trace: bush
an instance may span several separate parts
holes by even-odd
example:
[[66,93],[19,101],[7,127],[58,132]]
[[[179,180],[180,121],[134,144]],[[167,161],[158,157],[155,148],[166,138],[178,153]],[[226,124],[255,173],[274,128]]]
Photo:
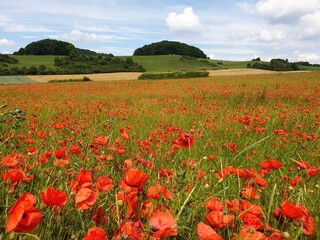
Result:
[[210,73],[206,72],[174,72],[172,73],[145,73],[139,76],[138,80],[153,79],[175,79],[192,78],[199,78],[208,77]]
[[85,76],[81,79],[56,79],[48,81],[50,83],[56,83],[71,82],[84,82],[93,81],[88,77]]

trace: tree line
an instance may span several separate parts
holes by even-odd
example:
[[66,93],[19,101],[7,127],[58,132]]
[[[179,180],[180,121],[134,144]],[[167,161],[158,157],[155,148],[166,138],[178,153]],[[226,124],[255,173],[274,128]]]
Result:
[[280,58],[275,59],[271,59],[270,63],[266,63],[260,62],[260,57],[259,59],[255,59],[253,60],[254,62],[253,64],[249,63],[248,63],[247,67],[252,68],[267,70],[278,71],[295,71],[299,69],[297,64],[289,62],[288,59],[278,59]]

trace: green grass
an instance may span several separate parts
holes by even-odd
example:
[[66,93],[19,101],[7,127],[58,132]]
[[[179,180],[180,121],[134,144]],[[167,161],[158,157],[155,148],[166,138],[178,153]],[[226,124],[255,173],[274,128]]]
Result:
[[147,72],[172,72],[185,71],[214,70],[225,69],[246,68],[248,63],[251,61],[226,61],[216,60],[202,59],[188,58],[184,58],[178,55],[165,55],[161,56],[132,56],[132,60],[144,66]]
[[29,77],[24,76],[0,76],[0,84],[15,84],[32,83],[36,83],[28,78]]
[[[219,69],[236,69],[247,68],[247,64],[250,63],[251,65],[255,62],[251,61],[227,61],[215,60],[211,60],[212,62],[217,64],[219,67]],[[268,63],[266,62],[261,62],[264,63]]]
[[50,55],[45,55],[41,56],[31,55],[22,56],[18,55],[10,55],[13,57],[17,59],[18,59],[19,63],[17,64],[9,64],[10,66],[25,67],[35,66],[44,65],[47,67],[55,67],[54,64],[54,58],[58,56]]
[[320,71],[320,67],[306,66],[298,65],[300,70],[315,71]]

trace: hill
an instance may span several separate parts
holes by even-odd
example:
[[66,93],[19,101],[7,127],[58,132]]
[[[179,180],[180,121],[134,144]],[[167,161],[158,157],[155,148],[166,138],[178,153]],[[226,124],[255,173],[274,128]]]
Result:
[[164,41],[158,42],[147,45],[145,45],[142,47],[135,50],[133,55],[136,56],[140,56],[161,55],[171,55],[169,54],[188,56],[198,58],[207,58],[203,51],[196,47],[188,45],[187,44],[173,41],[168,41]]
[[20,48],[19,51],[15,52],[14,55],[70,55],[74,50],[75,52],[75,47],[73,44],[66,42],[57,40],[49,39],[46,39],[34,42],[33,42],[29,44],[24,48]]

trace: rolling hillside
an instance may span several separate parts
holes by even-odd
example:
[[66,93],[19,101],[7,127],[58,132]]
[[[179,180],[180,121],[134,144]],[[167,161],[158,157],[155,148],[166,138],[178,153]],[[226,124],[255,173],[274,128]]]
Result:
[[[147,72],[166,72],[189,71],[218,70],[229,69],[236,69],[247,68],[247,64],[250,63],[252,64],[252,61],[226,61],[220,60],[200,59],[188,57],[184,57],[177,55],[162,55],[160,56],[133,56],[131,57],[133,61],[141,65],[145,68]],[[44,65],[49,68],[54,68],[54,58],[58,56],[48,55],[44,56],[26,55],[22,56],[14,55],[10,55],[20,61],[16,64],[7,64],[12,66],[23,67],[37,66]],[[312,67],[299,66],[301,70],[305,70],[314,71],[320,70],[320,68]],[[127,58],[127,56],[122,56],[123,59]]]

